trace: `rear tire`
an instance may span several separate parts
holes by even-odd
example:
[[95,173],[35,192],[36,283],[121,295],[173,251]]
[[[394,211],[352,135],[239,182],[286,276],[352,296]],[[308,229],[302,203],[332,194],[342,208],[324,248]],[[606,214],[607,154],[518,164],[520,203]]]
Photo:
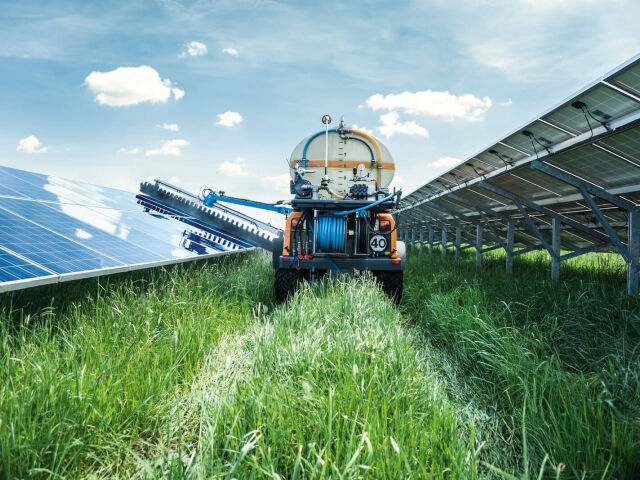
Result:
[[403,271],[376,271],[374,274],[384,293],[392,299],[397,304],[399,304],[401,300],[403,292]]
[[294,269],[276,269],[275,272],[274,289],[277,303],[284,302],[288,297],[294,293],[300,282],[301,284],[304,278],[302,272]]

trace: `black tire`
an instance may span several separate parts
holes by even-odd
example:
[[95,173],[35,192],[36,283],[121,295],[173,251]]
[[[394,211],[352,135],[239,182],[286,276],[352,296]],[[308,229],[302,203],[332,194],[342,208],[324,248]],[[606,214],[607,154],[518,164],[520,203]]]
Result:
[[374,273],[374,275],[379,283],[384,293],[392,299],[393,299],[396,304],[399,304],[401,300],[403,291],[403,271],[379,271]]
[[279,258],[282,254],[284,246],[284,237],[278,237],[273,240],[273,251],[272,249],[273,266],[274,270],[277,270],[279,266]]
[[302,272],[292,269],[275,269],[275,275],[274,286],[276,301],[279,303],[284,302],[288,297],[294,293],[298,286],[303,280]]

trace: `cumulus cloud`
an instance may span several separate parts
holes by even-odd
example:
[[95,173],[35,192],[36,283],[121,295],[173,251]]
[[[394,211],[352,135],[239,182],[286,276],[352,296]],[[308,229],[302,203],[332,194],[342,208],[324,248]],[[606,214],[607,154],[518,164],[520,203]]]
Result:
[[183,51],[180,56],[181,58],[187,56],[187,55],[192,56],[200,56],[205,55],[208,51],[207,46],[203,43],[196,41],[191,41],[185,45],[185,49]]
[[263,184],[281,193],[290,194],[290,181],[291,179],[289,174],[280,174],[282,175],[270,176],[264,177],[262,180]]
[[34,136],[32,135],[20,140],[17,146],[16,151],[26,153],[44,153],[47,151],[47,147],[43,146],[42,143]]
[[397,112],[393,111],[380,116],[381,126],[377,127],[377,131],[388,138],[398,133],[402,134],[429,137],[428,131],[423,127],[419,125],[414,121],[398,122],[399,116]]
[[453,157],[443,157],[439,159],[428,163],[427,162],[427,166],[429,167],[445,169],[451,168],[461,163],[460,159]]
[[482,119],[486,111],[493,105],[490,97],[479,98],[471,94],[467,94],[459,96],[453,95],[446,91],[440,92],[428,90],[414,92],[405,92],[398,94],[374,94],[366,100],[366,105],[373,110],[400,110],[410,114],[420,114],[435,117],[443,118],[447,120],[463,119],[475,121]]
[[217,125],[222,125],[228,127],[232,127],[239,124],[243,121],[243,117],[239,113],[231,111],[226,111],[228,112],[222,113],[217,115],[218,119]]
[[118,153],[123,154],[135,154],[139,153],[140,149],[136,147],[135,148],[127,149],[123,147],[118,150]]
[[176,132],[180,131],[179,130],[179,125],[174,123],[172,124],[162,123],[164,124],[157,124],[156,127],[159,128]]
[[239,54],[238,50],[234,48],[225,48],[221,50],[224,53],[234,57],[237,57]]
[[147,156],[153,156],[157,155],[166,156],[182,156],[182,148],[190,145],[190,142],[182,139],[173,139],[175,140],[170,140],[163,143],[160,148],[156,149],[149,150],[144,154]]
[[112,106],[129,106],[145,102],[158,103],[166,103],[172,95],[177,101],[184,96],[184,91],[176,87],[173,87],[170,79],[162,79],[156,70],[151,67],[143,65],[138,67],[120,67],[110,72],[93,72],[86,77],[85,82],[90,90],[96,94],[95,101],[101,104]]
[[227,176],[233,177],[248,176],[249,174],[246,165],[246,160],[242,157],[238,157],[233,161],[225,161],[218,167],[217,172]]
[[365,127],[358,126],[357,124],[353,124],[352,129],[357,130],[366,134],[373,135],[373,131]]

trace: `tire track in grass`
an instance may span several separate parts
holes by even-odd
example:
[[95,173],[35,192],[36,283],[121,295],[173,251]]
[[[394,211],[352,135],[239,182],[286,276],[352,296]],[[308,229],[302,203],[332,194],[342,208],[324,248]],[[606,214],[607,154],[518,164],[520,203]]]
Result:
[[410,330],[403,327],[398,311],[369,280],[348,279],[305,286],[289,302],[262,316],[244,335],[227,337],[210,356],[202,375],[183,399],[174,405],[166,422],[168,434],[165,443],[146,459],[138,459],[139,477],[160,478],[472,478],[477,466],[477,448],[475,444],[473,422],[466,408],[450,401],[423,351],[416,346]]

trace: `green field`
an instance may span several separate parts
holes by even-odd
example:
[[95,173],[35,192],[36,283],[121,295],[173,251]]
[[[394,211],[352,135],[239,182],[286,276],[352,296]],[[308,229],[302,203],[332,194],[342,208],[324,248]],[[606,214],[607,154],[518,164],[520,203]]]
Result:
[[337,280],[306,286],[284,305],[274,305],[270,256],[255,252],[204,263],[43,288],[0,297],[0,478],[591,478],[634,479],[640,470],[640,299],[625,295],[625,268],[617,256],[590,254],[562,264],[560,285],[550,284],[548,256],[535,253],[516,259],[513,276],[505,275],[503,256],[486,254],[483,269],[477,273],[471,251],[459,261],[410,252],[403,301],[398,307],[381,294],[370,278]]

